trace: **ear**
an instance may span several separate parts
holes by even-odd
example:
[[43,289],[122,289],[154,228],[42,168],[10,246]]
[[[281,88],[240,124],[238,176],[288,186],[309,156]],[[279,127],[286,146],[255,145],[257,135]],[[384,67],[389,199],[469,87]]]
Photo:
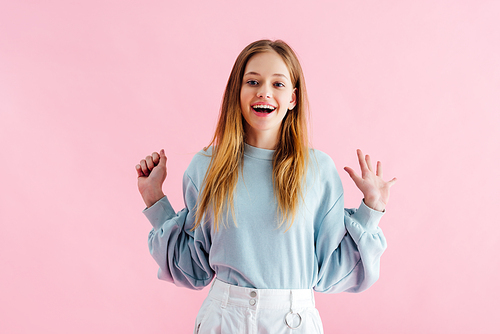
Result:
[[292,92],[292,94],[288,109],[288,110],[292,110],[296,105],[297,99],[297,88],[294,88]]

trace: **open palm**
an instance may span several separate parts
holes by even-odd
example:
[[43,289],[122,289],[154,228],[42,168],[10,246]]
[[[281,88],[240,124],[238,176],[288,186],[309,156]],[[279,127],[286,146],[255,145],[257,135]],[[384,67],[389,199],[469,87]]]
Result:
[[377,162],[376,171],[373,170],[370,157],[369,155],[364,156],[361,150],[359,148],[357,152],[361,173],[360,177],[352,168],[348,167],[344,168],[364,195],[364,200],[366,205],[375,210],[384,211],[389,199],[390,187],[398,180],[395,178],[387,182],[383,180],[382,165],[380,161]]

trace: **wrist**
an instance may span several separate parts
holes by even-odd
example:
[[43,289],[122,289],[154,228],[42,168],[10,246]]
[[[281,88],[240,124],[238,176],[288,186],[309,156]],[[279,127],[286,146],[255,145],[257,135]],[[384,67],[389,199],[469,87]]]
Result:
[[368,199],[364,198],[363,201],[367,207],[368,207],[373,210],[383,212],[385,211],[385,204],[378,202],[380,201],[375,201]]
[[155,204],[158,201],[165,196],[162,190],[161,189],[156,191],[143,194],[142,195],[144,202],[148,208]]

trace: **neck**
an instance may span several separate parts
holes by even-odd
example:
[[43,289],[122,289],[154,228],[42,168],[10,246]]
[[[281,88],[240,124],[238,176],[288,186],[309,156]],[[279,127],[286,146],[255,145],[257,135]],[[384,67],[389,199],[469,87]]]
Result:
[[254,147],[271,150],[275,149],[278,142],[278,133],[271,131],[263,131],[259,132],[253,131],[246,131],[245,142]]

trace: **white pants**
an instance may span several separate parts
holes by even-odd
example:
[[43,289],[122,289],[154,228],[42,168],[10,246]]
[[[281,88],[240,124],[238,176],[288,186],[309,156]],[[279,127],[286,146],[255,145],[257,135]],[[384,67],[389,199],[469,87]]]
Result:
[[212,285],[209,294],[203,303],[197,316],[194,332],[196,334],[306,334],[323,334],[323,328],[319,314],[315,307],[314,295],[312,289],[256,289],[240,287],[228,284],[216,279]]

